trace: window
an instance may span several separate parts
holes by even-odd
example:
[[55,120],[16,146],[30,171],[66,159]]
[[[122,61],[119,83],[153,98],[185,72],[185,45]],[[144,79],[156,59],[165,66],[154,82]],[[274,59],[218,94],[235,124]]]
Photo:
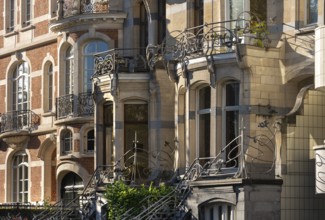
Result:
[[208,204],[201,208],[200,215],[200,219],[209,220],[234,220],[234,209],[233,205],[225,203],[215,203],[211,204]]
[[73,82],[74,64],[74,58],[73,49],[71,45],[66,51],[64,59],[65,61],[65,71],[64,69],[65,77],[65,94],[73,94]]
[[[140,53],[141,55],[145,55],[146,51],[146,48],[148,44],[148,21],[146,9],[144,4],[141,0],[140,7],[140,29],[140,37],[139,35],[140,43]],[[160,22],[159,20],[158,23]]]
[[15,111],[23,111],[28,109],[29,107],[29,100],[30,84],[29,71],[29,67],[27,62],[23,62],[16,67],[13,73],[12,84],[13,82],[12,91],[12,101],[13,99],[12,106],[12,110]]
[[47,62],[45,65],[44,70],[44,100],[43,98],[44,106],[44,110],[47,112],[51,111],[53,107],[53,103],[54,99],[53,94],[53,65],[51,62]]
[[[223,137],[224,137],[223,146],[227,145],[239,135],[239,82],[229,82],[224,85],[223,110],[223,130],[224,132]],[[237,159],[238,152],[237,143],[233,142],[226,150],[225,160],[227,167],[238,167],[238,157]]]
[[158,44],[161,44],[164,39],[166,35],[166,0],[158,0],[158,28]]
[[204,24],[204,7],[203,0],[195,0],[194,3],[194,24],[195,28],[196,26],[200,26]]
[[13,202],[21,202],[23,203],[28,202],[28,191],[29,185],[28,181],[29,177],[28,172],[28,159],[27,154],[23,151],[16,153],[13,158],[13,174],[12,178],[13,188]]
[[81,177],[76,174],[72,172],[68,172],[63,178],[61,184],[61,199],[63,200],[64,204],[67,204],[81,195],[84,187]]
[[15,10],[16,6],[16,0],[8,0],[7,3],[7,13],[8,11],[7,20],[7,31],[10,32],[14,30],[15,29],[15,25],[16,21],[15,18],[16,8]]
[[93,129],[87,132],[87,152],[93,152],[94,150],[95,142],[94,129]]
[[22,20],[22,26],[29,26],[31,24],[32,14],[32,7],[31,0],[23,0],[25,1],[21,1],[22,5],[21,7],[22,15],[21,14]]
[[104,125],[105,129],[104,144],[105,147],[103,149],[103,164],[111,164],[113,160],[114,162],[113,147],[113,115],[114,111],[113,110],[113,106],[114,106],[112,101],[108,101],[110,102],[105,103],[104,108]]
[[91,78],[94,73],[94,54],[108,50],[108,44],[105,42],[101,40],[95,40],[86,44],[83,51],[84,61],[84,65],[83,84],[83,92],[89,92],[89,94],[92,90],[92,82]]
[[[145,153],[148,151],[148,105],[140,103],[128,103],[124,105],[124,120],[125,138],[124,136],[125,142],[125,152],[130,151],[130,154],[126,155],[126,159],[130,158],[133,153],[132,149],[134,149],[135,145],[135,140],[138,151],[137,160],[139,166],[139,163],[142,167],[147,167],[148,159],[148,154]],[[130,163],[133,163],[133,159],[126,161],[127,165]]]
[[306,21],[307,19],[307,24],[312,24],[317,23],[318,19],[318,0],[306,0],[307,2],[307,11],[306,15],[307,17]]
[[73,139],[72,136],[72,132],[68,129],[66,129],[61,132],[61,145],[62,153],[70,153],[72,150],[72,143]]
[[210,86],[206,86],[198,90],[198,108],[197,112],[198,116],[197,128],[198,132],[198,140],[199,156],[200,158],[205,157],[210,157],[210,115],[211,111],[210,107],[211,92]]
[[[251,12],[252,14],[260,19],[260,21],[266,21],[267,5],[267,1],[265,0],[228,0],[230,1],[226,1],[226,18],[227,20],[231,20],[234,22],[231,22],[231,28],[235,28],[236,22],[232,20],[238,20],[238,15],[240,19],[248,19],[249,15],[243,12],[248,11],[246,12]],[[239,22],[238,26],[239,25],[243,27],[244,23],[245,22]]]

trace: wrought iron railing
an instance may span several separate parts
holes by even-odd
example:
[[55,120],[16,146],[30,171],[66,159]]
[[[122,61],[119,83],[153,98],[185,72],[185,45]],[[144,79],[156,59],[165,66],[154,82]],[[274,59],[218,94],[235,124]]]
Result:
[[82,14],[103,13],[108,13],[110,5],[109,4],[109,0],[61,0],[63,1],[58,1],[58,14],[59,18],[64,18],[72,16],[74,16]]
[[56,99],[56,115],[57,119],[63,119],[68,117],[89,116],[93,115],[94,111],[94,106],[93,97],[91,93],[81,93],[76,96],[72,94],[61,96]]
[[158,60],[163,60],[167,62],[174,61],[179,62],[183,69],[189,63],[189,59],[198,56],[206,56],[208,57],[212,55],[235,52],[237,49],[237,45],[244,44],[248,44],[263,47],[269,47],[270,41],[265,21],[261,21],[257,16],[250,12],[242,12],[236,20],[208,23],[195,27],[186,29],[182,31],[178,30],[171,32],[169,36],[159,45],[148,45],[146,54],[149,66],[153,67]]
[[32,111],[30,110],[21,110],[17,111],[14,111],[0,114],[0,133],[12,131],[27,130],[34,130],[36,129],[40,122],[40,117]]
[[[173,191],[149,206],[144,207],[141,213],[135,217],[130,215],[123,219],[139,219],[143,220],[156,219],[183,219],[184,215],[191,215],[190,211],[187,207],[185,203],[186,200],[191,191],[190,183],[191,183],[207,176],[219,179],[230,178],[250,178],[251,174],[256,172],[265,174],[270,173],[274,167],[275,161],[275,141],[274,143],[275,132],[272,132],[267,121],[263,121],[257,126],[261,128],[266,128],[270,131],[271,135],[267,135],[263,134],[252,137],[248,137],[248,140],[253,141],[244,149],[244,142],[243,129],[241,129],[241,134],[221,149],[220,153],[216,157],[202,158],[195,159]],[[256,167],[260,167],[262,162],[268,166],[262,166],[262,169],[246,169],[246,163]]]
[[114,49],[101,53],[96,54],[94,60],[95,58],[95,70],[94,77],[102,75],[106,75],[112,73],[126,72],[130,73],[141,72],[147,72],[149,69],[147,62],[144,56],[140,55],[140,48],[135,49]]

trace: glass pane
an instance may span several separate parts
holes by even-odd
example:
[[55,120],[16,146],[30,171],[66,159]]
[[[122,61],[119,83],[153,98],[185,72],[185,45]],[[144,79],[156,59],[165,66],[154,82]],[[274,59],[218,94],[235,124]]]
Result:
[[[124,149],[126,153],[128,151],[135,148],[135,138],[137,142],[137,149],[138,149],[136,158],[139,166],[144,167],[148,166],[148,104],[125,104],[125,110],[124,114],[125,124],[125,147]],[[130,151],[130,153],[126,156],[125,161],[128,166],[133,163],[134,158],[132,158],[134,151]]]
[[204,88],[199,90],[199,109],[206,109],[210,108],[211,91],[210,87],[206,87]]
[[203,114],[199,116],[199,143],[200,153],[199,157],[209,157],[210,155],[210,114]]
[[308,7],[307,22],[308,24],[317,23],[318,19],[318,0],[308,0],[308,2],[307,9]]
[[[228,144],[238,136],[238,116],[239,112],[237,111],[227,111],[226,114],[226,132],[225,130],[226,136],[226,144]],[[227,161],[231,160],[232,160],[230,163],[227,163],[227,166],[229,167],[236,166],[237,168],[238,164],[238,159],[236,157],[238,153],[237,142],[232,142],[232,144],[227,148],[226,153]],[[237,159],[233,160],[232,159],[236,158]]]
[[148,120],[148,111],[147,104],[125,104],[125,121],[128,122],[132,122],[136,123],[137,122],[141,122],[146,123]]
[[108,50],[108,44],[106,42],[100,41],[99,40],[98,45],[97,52],[102,52]]
[[236,20],[239,14],[243,12],[244,10],[244,1],[242,0],[229,0],[229,8],[230,20]]
[[238,106],[239,104],[239,83],[231,83],[226,85],[226,106]]
[[93,151],[94,149],[94,138],[95,140],[94,134],[94,130],[92,130],[88,132],[87,137],[87,150],[89,151]]
[[265,0],[250,0],[250,11],[255,15],[262,21],[266,21],[267,17],[267,1]]

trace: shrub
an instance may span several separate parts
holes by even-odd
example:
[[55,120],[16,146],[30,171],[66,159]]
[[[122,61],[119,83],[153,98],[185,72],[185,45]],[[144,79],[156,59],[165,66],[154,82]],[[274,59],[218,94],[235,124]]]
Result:
[[166,195],[172,191],[172,188],[165,185],[164,184],[156,187],[152,184],[148,187],[144,185],[138,187],[134,187],[127,185],[122,181],[118,181],[114,183],[109,185],[108,184],[105,196],[108,202],[107,204],[108,206],[108,219],[110,220],[121,219],[121,216],[126,212],[132,210],[132,215],[135,216],[139,214],[144,208],[155,202],[160,198],[165,195]]

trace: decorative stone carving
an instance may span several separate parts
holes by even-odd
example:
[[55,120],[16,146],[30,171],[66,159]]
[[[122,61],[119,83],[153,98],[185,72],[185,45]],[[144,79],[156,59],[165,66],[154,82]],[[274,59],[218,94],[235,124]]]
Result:
[[26,145],[30,139],[29,132],[27,131],[22,131],[18,133],[16,131],[13,135],[13,133],[6,134],[6,136],[1,139],[11,148],[17,150],[22,150],[26,148]]

